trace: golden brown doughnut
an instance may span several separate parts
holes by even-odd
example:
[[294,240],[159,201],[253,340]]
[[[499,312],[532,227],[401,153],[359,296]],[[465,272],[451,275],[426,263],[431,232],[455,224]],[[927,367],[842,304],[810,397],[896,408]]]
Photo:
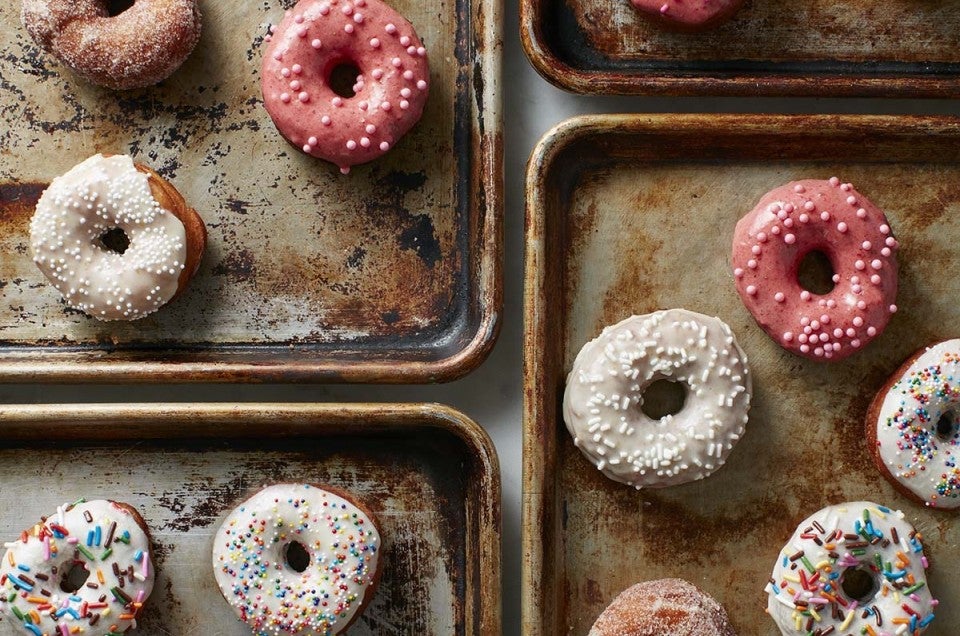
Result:
[[622,592],[599,617],[587,636],[735,636],[735,632],[729,621],[725,609],[713,598],[695,586],[681,579],[663,579],[636,584]]
[[95,84],[118,90],[140,88],[156,84],[170,76],[187,58],[199,40],[201,31],[201,15],[195,0],[135,0],[132,7],[112,17],[107,0],[23,0],[21,20],[36,43],[78,74]]

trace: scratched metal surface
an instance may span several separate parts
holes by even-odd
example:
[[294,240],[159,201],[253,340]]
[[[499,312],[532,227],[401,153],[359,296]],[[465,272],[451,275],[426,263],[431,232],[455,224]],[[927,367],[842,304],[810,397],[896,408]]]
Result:
[[554,81],[579,92],[648,93],[652,92],[729,93],[878,94],[957,94],[960,80],[960,6],[952,0],[905,0],[836,2],[832,0],[748,0],[731,21],[705,33],[676,33],[656,26],[634,9],[628,0],[523,0],[525,40],[536,65]]
[[[0,482],[3,486],[0,536],[13,537],[65,502],[81,498],[112,498],[136,506],[150,527],[157,570],[157,585],[144,610],[138,633],[147,636],[197,634],[242,636],[251,634],[219,593],[211,565],[212,537],[229,510],[265,485],[293,480],[329,484],[351,492],[378,517],[382,539],[383,577],[374,598],[348,633],[355,636],[404,634],[475,635],[499,634],[499,483],[491,448],[476,425],[445,409],[406,407],[258,407],[164,408],[110,405],[97,407],[38,407],[27,412],[6,406],[0,414],[3,430],[20,429],[19,439],[6,438],[0,446]],[[231,419],[250,428],[235,438],[224,428]],[[0,621],[0,634],[12,636],[22,633],[9,620]],[[48,442],[52,428],[58,428],[68,441]],[[103,429],[124,426],[140,431],[105,434]]]
[[[956,515],[922,509],[899,494],[879,475],[864,442],[864,416],[874,393],[907,356],[929,342],[956,336],[960,317],[960,265],[957,242],[960,232],[960,126],[953,120],[838,117],[613,116],[580,119],[562,126],[536,150],[528,180],[529,205],[524,508],[525,522],[524,634],[583,634],[615,595],[637,581],[677,575],[701,586],[726,606],[738,633],[771,636],[778,631],[765,612],[764,588],[780,549],[801,519],[825,505],[866,498],[900,509],[923,534],[933,566],[928,581],[935,596],[944,600],[929,635],[954,634],[960,613],[960,521]],[[638,492],[604,478],[574,447],[559,410],[566,375],[579,348],[605,326],[633,314],[678,306],[719,317],[729,323],[749,358],[754,380],[754,397],[747,432],[724,467],[704,481],[673,488]],[[728,263],[734,225],[768,190],[797,178],[827,178],[835,173],[884,209],[901,244],[899,311],[880,338],[850,360],[829,366],[785,353],[757,326],[736,293]]]
[[[275,130],[260,99],[259,73],[263,36],[293,2],[201,3],[205,27],[198,49],[172,78],[149,90],[117,93],[90,86],[38,49],[19,22],[19,2],[0,5],[0,142],[0,349],[8,363],[0,365],[0,377],[14,380],[59,375],[61,379],[99,379],[111,363],[135,362],[140,365],[132,380],[164,376],[174,379],[229,379],[420,380],[451,379],[478,364],[493,340],[499,307],[499,115],[492,95],[499,72],[497,2],[445,0],[427,5],[401,0],[390,2],[413,22],[430,52],[432,89],[421,123],[384,158],[341,177],[336,168],[292,149]],[[32,263],[28,251],[29,218],[36,200],[50,180],[96,152],[131,154],[169,179],[204,218],[210,233],[206,257],[186,293],[157,314],[135,323],[100,323],[68,309]],[[132,375],[113,371],[113,379]]]

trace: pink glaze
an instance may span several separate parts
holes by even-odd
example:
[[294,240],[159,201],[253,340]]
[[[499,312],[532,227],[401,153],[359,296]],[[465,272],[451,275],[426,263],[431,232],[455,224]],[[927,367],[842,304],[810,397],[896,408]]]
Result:
[[631,0],[632,4],[640,11],[660,21],[682,29],[700,29],[710,27],[728,18],[743,4],[744,0]]
[[[896,252],[898,246],[883,212],[848,184],[843,184],[835,177],[828,181],[808,180],[789,183],[766,194],[754,209],[737,223],[734,237],[732,262],[737,289],[744,303],[757,322],[776,342],[789,351],[816,360],[841,360],[862,348],[882,332],[896,308],[895,301],[898,283]],[[829,259],[834,271],[834,289],[825,295],[817,295],[803,289],[797,279],[799,264],[812,251],[822,251]]]
[[[334,163],[346,174],[352,165],[370,161],[384,154],[420,119],[428,94],[429,68],[425,49],[410,23],[390,7],[379,0],[301,0],[272,32],[262,65],[262,89],[265,105],[279,132],[296,147],[311,155]],[[359,69],[352,97],[339,96],[328,84],[334,67],[351,62]]]

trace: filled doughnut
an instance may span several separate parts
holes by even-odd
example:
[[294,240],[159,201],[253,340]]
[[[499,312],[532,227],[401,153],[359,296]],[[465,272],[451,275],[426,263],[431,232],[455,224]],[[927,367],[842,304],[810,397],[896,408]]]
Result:
[[766,590],[768,596],[767,611],[784,635],[921,634],[933,620],[937,602],[933,599],[925,577],[927,563],[920,534],[904,519],[903,513],[869,502],[851,502],[825,508],[813,514],[801,523],[778,557]]
[[379,0],[300,0],[272,33],[262,64],[262,89],[265,106],[279,132],[292,144],[306,153],[333,163],[345,174],[354,165],[370,161],[384,154],[419,121],[428,95],[429,73],[426,51],[411,24],[391,7]]
[[644,15],[662,26],[678,30],[698,31],[714,27],[730,18],[743,4],[745,0],[630,0],[632,5]]
[[100,320],[136,320],[155,312],[181,292],[198,269],[206,241],[206,229],[199,216],[170,184],[144,165],[135,165],[129,156],[106,156],[97,154],[53,181],[40,198],[30,225],[32,253],[35,263],[71,307]]
[[919,503],[936,509],[960,509],[960,338],[935,344],[913,355],[898,369],[874,398],[866,418],[866,433],[871,453],[882,474],[902,493]]
[[587,636],[736,636],[735,632],[729,621],[726,611],[715,599],[687,581],[679,579],[663,579],[636,584],[622,592],[598,618]]
[[[737,223],[733,243],[732,265],[737,289],[745,305],[759,325],[785,350],[815,360],[841,360],[861,349],[880,334],[897,308],[895,303],[898,285],[896,251],[898,244],[883,212],[847,183],[842,183],[835,177],[827,181],[809,180],[791,182],[766,194],[753,210]],[[832,290],[816,293],[803,287],[798,278],[802,261],[815,252],[827,257],[832,271]]]
[[201,15],[195,0],[135,0],[129,8],[116,15],[111,15],[109,0],[23,0],[21,18],[26,29],[39,46],[52,54],[72,70],[92,83],[118,90],[140,88],[156,84],[168,77],[183,64],[201,38]]
[[215,536],[213,552],[213,569],[220,591],[241,619],[257,634],[340,634],[357,618],[372,598],[380,577],[380,539],[374,516],[346,493],[333,489],[305,484],[281,484],[265,488],[230,512]]
[[[721,467],[744,431],[751,399],[751,381],[747,360],[729,327],[718,319],[678,308],[629,318],[604,329],[599,337],[582,347],[567,378],[562,414],[575,445],[609,478],[636,487],[665,487],[705,478]],[[654,419],[643,411],[645,392],[659,379],[677,384],[685,391],[685,403],[678,412]]]
[[34,636],[82,634],[120,634],[136,627],[138,617],[153,588],[155,575],[148,529],[138,512],[126,504],[103,500],[81,502],[59,507],[55,514],[43,519],[14,540],[5,544],[7,550],[0,565],[0,607],[8,620],[23,632]]

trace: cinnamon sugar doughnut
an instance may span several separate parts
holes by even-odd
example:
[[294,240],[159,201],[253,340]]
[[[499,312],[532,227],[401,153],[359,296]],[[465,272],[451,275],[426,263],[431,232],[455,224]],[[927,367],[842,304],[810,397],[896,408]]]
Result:
[[[391,7],[378,0],[301,0],[273,31],[262,64],[262,88],[265,106],[279,131],[291,144],[311,155],[335,163],[344,174],[354,165],[370,161],[384,154],[420,119],[428,93],[429,68],[425,49],[411,24]],[[354,73],[351,90],[334,85],[336,72]]]
[[78,74],[92,83],[118,90],[140,88],[156,84],[170,76],[187,58],[199,41],[201,30],[201,15],[195,0],[136,0],[130,8],[115,16],[111,16],[107,0],[23,0],[21,18],[29,34],[40,46]]
[[695,586],[681,579],[663,579],[636,584],[622,592],[600,616],[591,629],[588,636],[715,636],[735,636],[735,632],[729,621],[725,609],[713,598]]

